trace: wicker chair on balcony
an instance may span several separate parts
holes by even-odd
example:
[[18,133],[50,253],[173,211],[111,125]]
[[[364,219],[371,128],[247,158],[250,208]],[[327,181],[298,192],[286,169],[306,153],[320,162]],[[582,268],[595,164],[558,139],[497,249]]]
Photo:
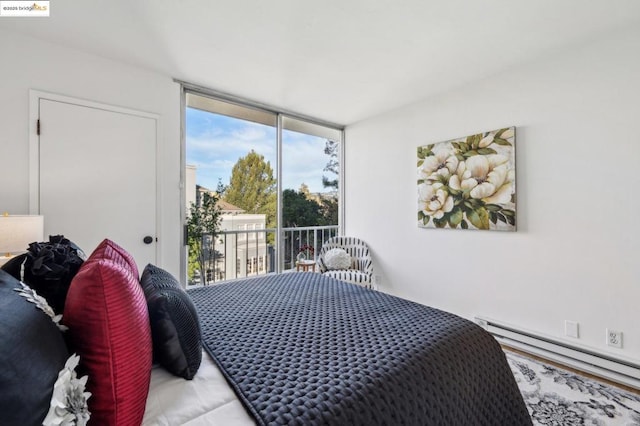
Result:
[[[373,276],[373,271],[372,260],[369,248],[367,244],[359,238],[342,236],[337,236],[329,239],[324,243],[320,250],[317,263],[322,274],[344,281],[356,284],[368,288],[372,288]],[[350,265],[342,269],[336,269],[331,265],[327,265],[326,258],[328,253],[332,250],[331,255],[336,253],[335,249],[343,249],[350,257]]]

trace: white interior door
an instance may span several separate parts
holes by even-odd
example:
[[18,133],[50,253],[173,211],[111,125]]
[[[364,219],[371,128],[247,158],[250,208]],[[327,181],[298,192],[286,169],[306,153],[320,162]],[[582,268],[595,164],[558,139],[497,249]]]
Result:
[[156,263],[157,243],[157,182],[156,171],[157,117],[93,103],[55,100],[38,97],[40,127],[39,142],[39,194],[38,199],[39,211],[44,217],[45,235],[62,234],[79,245],[89,255],[104,237],[111,239],[132,254],[141,270],[148,263]]

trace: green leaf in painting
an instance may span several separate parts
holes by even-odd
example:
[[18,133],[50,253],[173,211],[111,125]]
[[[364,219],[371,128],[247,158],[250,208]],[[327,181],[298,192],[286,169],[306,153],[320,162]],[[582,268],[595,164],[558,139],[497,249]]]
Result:
[[461,209],[457,208],[450,213],[448,221],[451,228],[455,228],[460,224],[463,219],[463,213]]
[[510,216],[515,217],[515,211],[507,209],[503,209],[501,212],[506,216]]
[[424,212],[422,211],[418,211],[418,220],[422,220],[425,216]]
[[426,147],[418,147],[417,150],[417,155],[419,159],[423,159],[429,156],[433,156],[434,155],[431,148],[428,146]]
[[446,220],[439,219],[435,219],[434,217],[433,221],[434,225],[438,228],[443,228],[445,227],[447,223]]
[[490,148],[480,148],[482,149],[478,149],[478,153],[482,155],[497,154],[497,153],[494,149]]
[[487,210],[483,208],[481,208],[477,210],[479,213],[483,226],[484,227],[480,229],[486,229],[488,230],[490,226],[489,221],[489,215]]
[[495,139],[494,137],[494,143],[495,143],[502,146],[512,146],[512,144],[506,140],[501,138],[496,137]]
[[467,202],[471,209],[475,209],[479,207],[484,207],[484,202],[480,200],[472,198],[468,198],[470,199],[464,200]]
[[485,230],[489,230],[489,216],[487,211],[484,207],[480,207],[473,210],[467,212],[467,218],[476,228]]
[[466,141],[473,149],[477,149],[480,141],[482,140],[483,135],[481,134],[478,134],[467,137]]
[[509,224],[515,226],[516,222],[516,220],[515,216],[507,216],[507,220]]
[[480,219],[478,213],[474,210],[469,210],[466,215],[468,220],[475,226],[477,227],[475,224],[480,222]]
[[419,167],[424,163],[424,159],[421,159],[417,161],[417,166]]
[[456,158],[460,161],[464,161],[465,159],[465,157],[461,154],[456,154]]
[[499,205],[493,204],[486,204],[485,207],[488,210],[492,212],[496,212],[502,209],[501,208]]
[[489,211],[489,214],[490,220],[494,225],[497,224],[497,214],[495,212]]
[[473,156],[478,155],[478,152],[475,150],[471,150],[464,153],[463,156],[467,158]]
[[463,229],[468,229],[468,225],[466,221],[464,220],[462,220],[460,225],[461,225],[462,230]]
[[497,214],[497,218],[501,221],[505,223],[507,223],[507,219],[506,216],[503,215],[502,212],[499,212],[495,214]]

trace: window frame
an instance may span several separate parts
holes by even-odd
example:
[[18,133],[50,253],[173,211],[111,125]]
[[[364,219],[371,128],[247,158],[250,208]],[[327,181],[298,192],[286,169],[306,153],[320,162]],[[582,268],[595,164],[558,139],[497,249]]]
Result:
[[[272,125],[270,121],[265,122],[269,116],[275,116],[276,138],[276,171],[277,189],[276,214],[277,218],[276,249],[277,257],[275,273],[283,272],[285,259],[282,220],[283,203],[282,190],[282,130],[286,129],[314,135],[331,139],[331,134],[339,138],[338,160],[339,164],[338,211],[338,235],[344,235],[345,199],[345,175],[344,171],[345,155],[345,126],[340,124],[325,121],[261,103],[179,80],[174,80],[180,87],[181,146],[180,151],[180,194],[181,206],[180,210],[182,233],[181,257],[180,268],[183,286],[187,284],[187,248],[188,244],[186,229],[187,213],[186,202],[186,108],[188,107],[187,96],[192,95],[210,99],[215,104],[223,104],[229,108],[226,113],[215,111],[209,112],[226,115],[255,122]],[[309,133],[322,131],[322,127],[327,129],[327,134]],[[243,117],[243,111],[249,112],[250,117]]]

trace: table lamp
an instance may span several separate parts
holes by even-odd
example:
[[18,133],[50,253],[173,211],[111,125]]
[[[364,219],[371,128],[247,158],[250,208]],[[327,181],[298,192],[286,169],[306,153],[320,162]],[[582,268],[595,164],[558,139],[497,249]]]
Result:
[[31,215],[9,215],[6,213],[0,216],[0,266],[16,255],[26,251],[30,243],[42,241],[44,233],[43,216]]

